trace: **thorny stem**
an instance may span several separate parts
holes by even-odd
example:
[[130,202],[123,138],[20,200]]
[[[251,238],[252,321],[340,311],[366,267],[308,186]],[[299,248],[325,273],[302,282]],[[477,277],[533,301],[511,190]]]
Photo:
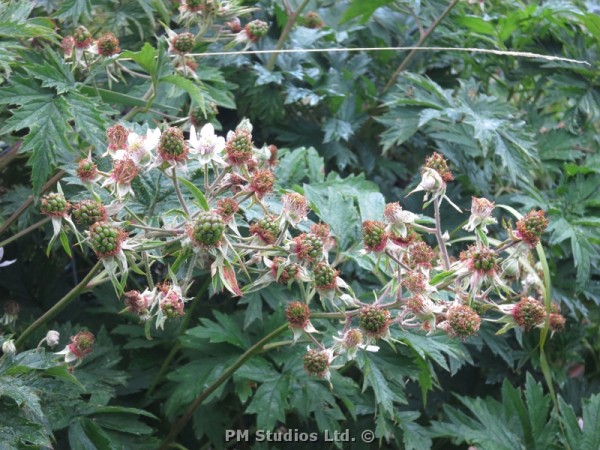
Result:
[[[292,28],[298,17],[307,5],[309,2],[309,0],[304,0],[298,7],[295,11],[291,11],[284,29],[275,47],[275,50],[281,50]],[[266,65],[266,70],[271,71],[274,69],[276,61],[277,61],[278,53],[272,53]]]
[[441,197],[437,197],[434,201],[434,217],[436,226],[435,229],[435,234],[442,257],[445,271],[449,270],[450,266],[450,263],[446,245],[443,238],[441,229],[440,206],[442,199]]
[[30,334],[53,318],[75,298],[89,287],[88,284],[96,274],[104,265],[100,259],[90,270],[87,275],[83,278],[81,282],[77,285],[55,304],[45,313],[41,316],[26,329],[21,334],[15,343],[18,348]]
[[401,72],[405,69],[416,53],[418,48],[423,46],[423,45],[437,27],[457,4],[459,0],[452,0],[451,2],[444,11],[430,26],[425,33],[421,35],[419,40],[412,50],[408,54],[401,63],[388,81],[383,89],[383,93],[387,92],[396,81]]
[[[6,231],[23,213],[33,202],[34,198],[32,194],[27,199],[4,223],[0,228],[0,235]],[[45,183],[40,192],[40,194],[45,192],[65,175],[65,170],[59,170],[52,178]]]
[[261,339],[240,356],[232,365],[227,368],[223,374],[199,395],[194,401],[187,411],[172,427],[167,437],[163,442],[159,450],[165,450],[169,448],[170,444],[178,435],[183,429],[192,417],[197,408],[215,391],[224,383],[249,359],[257,353],[261,351],[265,344],[272,339],[289,329],[288,322],[282,325]]
[[185,232],[182,230],[172,230],[160,228],[152,227],[135,223],[129,223],[129,226],[136,228],[139,228],[144,230],[173,235],[183,234]]
[[390,252],[391,251],[386,250],[385,253],[387,256],[395,262],[401,267],[408,271],[410,271],[410,269],[403,263]]
[[20,238],[21,237],[51,221],[51,217],[48,217],[30,226],[1,242],[0,243],[0,248]]
[[190,216],[189,211],[185,202],[182,195],[178,182],[177,177],[176,170],[173,166],[172,173],[172,177],[173,183],[177,196],[182,207],[184,211],[188,217]]
[[169,366],[169,365],[181,347],[179,340],[179,338],[186,331],[195,309],[201,298],[203,298],[211,282],[211,278],[207,277],[199,289],[198,293],[192,302],[185,315],[179,327],[177,334],[177,343],[172,346],[171,350],[165,359],[153,381],[145,395],[147,399],[151,396]]

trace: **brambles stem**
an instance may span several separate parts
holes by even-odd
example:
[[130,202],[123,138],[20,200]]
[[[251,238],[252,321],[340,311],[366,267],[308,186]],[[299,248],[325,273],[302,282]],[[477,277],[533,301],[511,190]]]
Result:
[[298,7],[295,11],[291,11],[287,22],[285,27],[275,47],[275,52],[272,53],[266,65],[266,69],[271,72],[275,66],[277,59],[279,53],[277,51],[282,49],[285,42],[292,28],[298,17],[307,5],[309,2],[309,0],[304,0]]
[[184,211],[189,218],[190,214],[185,201],[182,195],[178,182],[177,177],[176,170],[174,167],[172,170],[172,178],[175,190],[180,203]]
[[383,89],[383,93],[387,92],[396,81],[401,72],[405,69],[416,53],[419,47],[421,47],[437,27],[445,18],[458,2],[460,0],[452,0],[451,2],[444,11],[430,26],[425,33],[421,35],[419,40],[412,50],[407,55],[392,75]]
[[[189,309],[186,314],[181,323],[177,333],[177,340],[186,331],[192,316],[194,310],[208,288],[212,279],[208,276],[201,286],[196,296],[192,302]],[[178,340],[173,346],[164,361],[148,390],[146,393],[147,398],[151,396],[171,362],[181,347],[181,345]]]
[[290,327],[285,323],[261,339],[240,356],[223,374],[197,397],[187,411],[172,427],[170,433],[162,444],[159,450],[166,450],[189,421],[196,410],[205,400],[234,374],[236,370],[240,367],[249,359],[261,350],[267,342],[281,334]]
[[30,334],[53,318],[73,300],[87,288],[88,284],[97,273],[103,266],[102,262],[100,259],[90,270],[80,283],[72,289],[52,307],[28,327],[19,337],[14,344],[19,347]]
[[[0,235],[6,231],[23,213],[33,202],[35,196],[30,195],[27,199],[4,223],[0,228]],[[40,194],[46,191],[57,182],[61,179],[65,172],[64,170],[59,170],[52,178],[45,183],[40,192]]]
[[443,238],[441,229],[440,206],[442,199],[443,198],[439,197],[434,200],[434,217],[436,226],[435,229],[435,235],[442,255],[444,267],[445,270],[449,270],[450,266],[449,258],[447,250],[446,245]]
[[25,229],[1,242],[0,243],[0,248],[16,240],[34,230],[38,228],[51,221],[51,217],[47,217],[36,223],[30,226]]

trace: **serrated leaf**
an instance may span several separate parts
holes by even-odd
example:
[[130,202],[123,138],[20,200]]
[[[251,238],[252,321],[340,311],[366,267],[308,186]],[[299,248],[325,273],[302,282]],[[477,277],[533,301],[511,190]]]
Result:
[[193,81],[189,79],[183,77],[179,75],[170,75],[162,78],[160,81],[172,84],[187,92],[190,97],[195,105],[201,108],[204,113],[206,112],[207,104],[206,98],[200,86]]
[[366,23],[378,8],[393,3],[393,0],[372,0],[368,1],[360,0],[353,0],[352,2],[342,17],[341,24],[355,18],[360,17],[360,23]]
[[273,378],[262,383],[255,393],[251,402],[246,409],[246,413],[253,413],[257,414],[257,428],[264,430],[271,430],[276,426],[277,422],[284,422],[287,405],[287,398],[289,394],[290,382],[290,376],[284,374]]
[[393,403],[396,398],[395,394],[391,390],[387,381],[377,364],[373,361],[373,357],[367,352],[360,352],[356,360],[363,374],[363,384],[362,389],[363,393],[369,386],[373,390],[377,402],[386,413],[390,414],[393,410]]
[[68,19],[75,23],[81,22],[80,21],[81,16],[90,21],[92,13],[92,7],[91,0],[63,0],[60,5],[60,8],[55,12],[54,16],[63,20]]
[[48,48],[44,53],[44,60],[39,63],[31,61],[25,65],[26,71],[33,77],[42,81],[42,87],[54,88],[60,94],[70,91],[76,88],[75,80],[70,68],[56,52]]
[[150,74],[153,79],[155,79],[157,74],[157,60],[156,62],[157,51],[152,45],[146,42],[140,51],[136,52],[129,51],[125,51],[120,54],[119,59],[126,59],[130,58],[134,61],[147,72]]
[[198,338],[207,339],[212,343],[226,342],[241,348],[246,349],[250,344],[248,337],[242,333],[239,325],[229,316],[215,310],[214,312],[217,323],[205,318],[200,319],[202,325],[189,330],[185,333]]

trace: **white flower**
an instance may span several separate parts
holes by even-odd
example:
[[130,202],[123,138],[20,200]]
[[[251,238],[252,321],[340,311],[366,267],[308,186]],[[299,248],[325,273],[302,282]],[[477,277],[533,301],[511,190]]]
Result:
[[197,156],[200,163],[203,164],[208,164],[213,161],[220,165],[225,165],[225,161],[222,157],[222,153],[225,147],[225,139],[215,134],[213,125],[209,123],[201,128],[199,135],[197,134],[194,126],[191,126],[189,143],[190,147],[190,153]]
[[16,263],[16,259],[12,260],[8,260],[3,262],[2,261],[4,255],[4,251],[3,247],[0,247],[0,267],[5,267],[14,263],[15,261]]

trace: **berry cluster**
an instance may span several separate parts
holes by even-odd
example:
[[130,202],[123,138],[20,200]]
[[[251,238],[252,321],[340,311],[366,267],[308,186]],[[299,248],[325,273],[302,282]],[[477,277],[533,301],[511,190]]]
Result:
[[264,218],[260,219],[254,223],[250,227],[250,233],[258,237],[263,243],[267,245],[271,245],[275,243],[279,232],[279,225],[275,218],[271,217],[272,218]]
[[516,223],[517,229],[516,235],[526,243],[530,248],[534,248],[539,243],[541,235],[546,231],[549,221],[545,216],[544,211],[539,210],[539,211],[532,210]]
[[187,144],[185,143],[183,133],[181,129],[176,127],[170,127],[162,133],[158,147],[158,153],[164,161],[173,161],[178,162],[186,160],[189,150]]
[[309,349],[305,355],[303,359],[304,364],[304,368],[309,375],[319,378],[327,378],[331,361],[330,356],[327,351],[321,350]]
[[382,338],[387,332],[391,321],[390,316],[390,311],[374,304],[361,308],[358,317],[360,328],[370,337],[376,339]]
[[215,212],[207,211],[199,214],[197,219],[191,231],[190,237],[195,244],[199,246],[212,247],[217,246],[220,242],[223,236],[225,229],[225,224],[222,218]]
[[40,208],[41,213],[53,217],[64,217],[69,212],[70,206],[69,202],[65,198],[63,194],[57,193],[51,193],[42,197],[41,201]]
[[309,307],[305,303],[294,301],[295,302],[290,302],[286,308],[286,318],[291,328],[297,328],[302,329],[308,325],[310,315],[310,311]]
[[86,227],[90,226],[97,222],[104,222],[107,217],[106,209],[102,203],[95,200],[84,200],[73,205],[72,214],[75,222]]
[[99,258],[107,258],[115,255],[121,251],[123,241],[125,240],[127,233],[123,230],[107,223],[99,222],[92,225],[89,230],[89,237],[92,248]]
[[370,220],[363,222],[362,229],[365,249],[368,251],[379,252],[385,250],[388,238],[388,235],[385,229],[385,224],[381,222]]

